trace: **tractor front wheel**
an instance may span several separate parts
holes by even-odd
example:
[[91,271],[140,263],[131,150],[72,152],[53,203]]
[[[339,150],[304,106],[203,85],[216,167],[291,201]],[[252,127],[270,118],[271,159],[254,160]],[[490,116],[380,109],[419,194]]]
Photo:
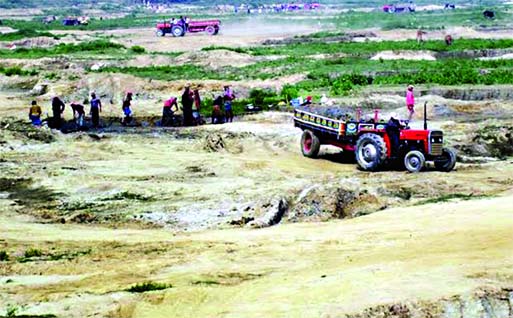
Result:
[[163,30],[162,29],[158,29],[156,32],[156,35],[159,37],[163,37],[165,34]]
[[425,164],[425,157],[422,152],[415,150],[413,150],[408,152],[404,158],[404,164],[407,170],[412,173],[416,173],[421,171],[424,168]]
[[320,141],[319,139],[312,131],[308,130],[304,130],[301,139],[301,148],[302,152],[305,157],[314,158],[316,158],[319,152],[320,148]]
[[356,159],[359,166],[362,170],[369,171],[374,171],[378,170],[380,166],[384,163],[387,157],[387,146],[382,136],[375,134],[367,133],[360,136],[356,144]]
[[443,148],[442,153],[442,155],[436,158],[435,157],[434,163],[436,170],[444,172],[449,172],[454,169],[454,168],[456,164],[456,154],[454,150],[447,148]]

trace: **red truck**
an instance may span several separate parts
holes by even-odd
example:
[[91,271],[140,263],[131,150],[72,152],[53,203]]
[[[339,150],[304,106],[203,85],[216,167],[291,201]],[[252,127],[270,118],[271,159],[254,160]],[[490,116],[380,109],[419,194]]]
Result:
[[399,144],[393,149],[391,134],[387,128],[388,123],[377,119],[368,121],[357,120],[341,120],[316,114],[307,110],[296,109],[294,113],[294,120],[295,126],[303,130],[301,141],[301,150],[304,156],[312,158],[317,157],[321,145],[331,145],[341,148],[346,152],[353,154],[360,168],[365,171],[376,171],[395,161],[401,162],[406,170],[413,172],[418,172],[425,168],[426,161],[433,161],[436,170],[448,172],[454,168],[456,163],[456,155],[453,150],[443,147],[444,136],[441,130],[428,130],[426,120],[424,120],[424,130],[410,129],[405,125],[397,132]]
[[216,35],[219,33],[221,22],[220,20],[202,20],[198,21],[190,21],[187,26],[179,21],[173,23],[169,21],[157,23],[156,28],[156,36],[164,36],[167,34],[171,34],[175,37],[183,36],[187,33],[205,32],[210,35]]

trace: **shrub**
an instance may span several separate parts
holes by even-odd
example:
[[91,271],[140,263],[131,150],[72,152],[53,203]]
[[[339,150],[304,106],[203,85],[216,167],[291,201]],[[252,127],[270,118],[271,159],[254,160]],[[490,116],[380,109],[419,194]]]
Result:
[[0,250],[0,262],[4,261],[8,261],[9,260],[9,256],[7,252],[8,251],[2,250]]
[[162,290],[170,288],[172,288],[171,284],[158,283],[154,282],[145,282],[143,283],[139,283],[128,288],[126,291],[134,293],[143,293],[149,291]]
[[289,84],[283,86],[282,90],[280,95],[285,99],[287,100],[287,102],[299,96],[299,91],[297,87]]
[[129,49],[134,53],[139,54],[145,53],[146,51],[146,49],[144,47],[140,46],[133,46]]
[[254,104],[259,106],[264,105],[265,101],[266,100],[273,99],[277,99],[277,96],[275,92],[271,90],[256,89],[252,89],[250,92],[249,97],[250,102]]
[[42,255],[42,251],[40,249],[34,248],[29,248],[29,249],[25,251],[24,256],[26,258],[37,257],[41,257]]

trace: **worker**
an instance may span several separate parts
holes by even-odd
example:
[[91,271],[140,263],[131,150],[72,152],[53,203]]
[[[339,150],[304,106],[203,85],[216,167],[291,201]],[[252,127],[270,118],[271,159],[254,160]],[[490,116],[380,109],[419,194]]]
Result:
[[80,128],[84,126],[84,124],[85,110],[83,105],[75,101],[70,104],[70,105],[73,111],[73,115],[76,125]]
[[407,88],[406,97],[406,104],[408,112],[408,121],[411,121],[414,114],[415,113],[414,108],[415,101],[414,92],[413,94],[414,87],[413,85],[409,85]]
[[60,128],[62,124],[62,118],[61,116],[64,111],[65,107],[65,103],[57,96],[52,97],[52,109],[53,117],[52,121],[53,125],[52,124],[53,128]]
[[233,122],[233,120],[234,114],[233,116],[232,102],[235,98],[235,96],[230,86],[226,85],[225,87],[224,85],[224,96],[223,94],[224,102],[225,118],[225,122]]
[[201,123],[200,111],[201,105],[201,100],[198,89],[194,89],[193,94],[193,98],[194,100],[192,110],[192,114],[193,120],[195,125],[200,125]]
[[392,156],[398,156],[398,152],[400,143],[400,132],[401,126],[400,122],[396,113],[391,113],[390,118],[385,129],[390,140],[391,146],[391,152]]
[[322,96],[320,100],[320,103],[323,105],[327,105],[329,101],[329,100],[326,95],[327,94],[322,94]]
[[418,43],[420,44],[424,39],[423,40],[423,35],[427,33],[425,32],[420,29],[418,29],[417,32],[416,38]]
[[184,90],[183,94],[182,95],[182,100],[183,120],[183,124],[184,126],[188,126],[192,125],[193,119],[192,115],[193,95],[189,85],[187,85]]
[[307,96],[305,100],[301,105],[302,106],[307,106],[312,104],[312,96]]
[[451,35],[449,34],[448,33],[445,37],[445,42],[447,46],[448,46],[452,45],[453,41],[453,39]]
[[172,97],[170,98],[164,102],[163,112],[161,124],[163,126],[173,126],[174,122],[174,114],[177,109],[178,111],[178,104],[177,99],[176,97]]
[[122,109],[125,117],[124,118],[122,121],[122,124],[125,125],[129,124],[132,120],[131,114],[132,114],[131,108],[131,104],[133,93],[129,91],[128,91],[122,103]]
[[223,123],[223,118],[222,114],[221,109],[223,102],[223,98],[222,96],[218,96],[214,101],[213,103],[212,118],[212,124],[219,124]]
[[99,128],[100,124],[100,113],[102,110],[102,105],[101,100],[97,97],[95,93],[93,93],[95,92],[91,93],[91,97],[90,106],[91,106],[90,110],[92,119],[92,123],[94,128]]
[[187,17],[184,18],[185,31],[187,32],[189,28],[190,19]]
[[32,101],[31,106],[29,110],[29,118],[34,126],[40,126],[41,124],[41,118],[42,110],[40,106],[38,105],[36,100]]

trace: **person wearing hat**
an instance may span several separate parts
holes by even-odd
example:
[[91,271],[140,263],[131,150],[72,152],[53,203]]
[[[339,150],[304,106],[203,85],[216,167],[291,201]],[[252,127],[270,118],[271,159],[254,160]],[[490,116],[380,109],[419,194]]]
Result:
[[406,97],[406,104],[408,112],[408,121],[412,121],[411,120],[415,112],[414,109],[415,99],[413,91],[414,87],[413,85],[409,85],[407,88]]

